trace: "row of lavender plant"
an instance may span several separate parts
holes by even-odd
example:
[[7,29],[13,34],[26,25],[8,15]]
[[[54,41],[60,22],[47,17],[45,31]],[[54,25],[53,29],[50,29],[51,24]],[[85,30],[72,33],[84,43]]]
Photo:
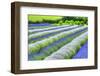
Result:
[[31,43],[41,40],[45,38],[48,38],[49,37],[60,33],[66,31],[76,28],[80,27],[78,26],[72,26],[63,28],[60,29],[52,30],[41,32],[34,34],[29,35],[29,43]]
[[[45,31],[52,30],[59,29],[67,27],[69,27],[69,25],[64,25],[62,26],[51,26],[53,27],[49,26],[48,28],[36,29],[29,29],[29,31],[27,32],[31,33],[35,33]],[[76,26],[77,26],[77,25],[76,24]]]
[[33,53],[29,54],[29,60],[42,60],[46,57],[53,53],[53,52],[57,52],[55,51],[59,50],[59,48],[63,47],[63,46],[71,41],[75,38],[80,35],[86,31],[87,31],[87,28],[83,28],[85,29],[80,30],[68,35],[63,38],[60,39],[45,47],[41,49],[40,50],[40,51],[36,53]]
[[29,54],[32,53],[39,52],[41,48],[43,48],[47,46],[60,39],[65,37],[66,36],[75,32],[83,29],[87,27],[80,27],[69,31],[60,33],[54,36],[52,36],[49,38],[39,41],[35,42],[36,43],[29,44]]
[[45,60],[49,60],[62,59],[68,59],[73,57],[84,43],[87,41],[88,37],[88,32],[85,32],[85,33],[79,36],[73,40],[72,41],[61,48],[60,49],[49,56],[45,58]]

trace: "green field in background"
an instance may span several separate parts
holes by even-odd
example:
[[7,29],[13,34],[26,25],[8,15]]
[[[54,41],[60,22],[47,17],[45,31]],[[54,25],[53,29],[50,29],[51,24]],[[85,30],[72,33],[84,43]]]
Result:
[[86,17],[70,16],[59,16],[45,15],[28,15],[28,22],[29,24],[42,23],[49,23],[56,26],[67,25],[80,25],[87,26],[88,24],[88,18]]

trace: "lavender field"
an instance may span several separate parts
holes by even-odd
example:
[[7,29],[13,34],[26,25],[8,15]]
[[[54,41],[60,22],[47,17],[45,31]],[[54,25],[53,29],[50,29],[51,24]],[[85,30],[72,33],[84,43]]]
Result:
[[51,17],[47,16],[48,17],[40,16],[42,17],[38,16],[31,15],[28,20],[29,20],[28,27],[28,59],[29,61],[36,60],[52,60],[69,59],[81,59],[88,58],[88,29],[86,17],[70,17],[68,20],[68,17],[56,16]]

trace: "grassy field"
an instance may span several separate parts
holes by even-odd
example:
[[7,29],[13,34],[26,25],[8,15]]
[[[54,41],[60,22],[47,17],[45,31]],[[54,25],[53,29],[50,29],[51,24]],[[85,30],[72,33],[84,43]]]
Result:
[[87,26],[88,24],[88,18],[86,17],[70,16],[56,16],[42,15],[28,15],[28,23],[30,24],[43,23],[49,23],[56,26],[67,25],[65,24],[70,25],[82,25]]

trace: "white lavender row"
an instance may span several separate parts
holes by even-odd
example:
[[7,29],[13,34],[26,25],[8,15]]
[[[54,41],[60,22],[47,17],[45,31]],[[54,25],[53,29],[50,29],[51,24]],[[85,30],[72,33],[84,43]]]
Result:
[[54,42],[55,41],[59,40],[60,39],[65,37],[66,36],[75,32],[83,29],[87,27],[80,27],[75,29],[74,29],[66,32],[66,31],[58,34],[54,36],[49,37],[49,38],[39,41],[38,41],[34,43],[29,44],[29,53],[30,53],[33,52],[31,53],[37,52],[42,48],[47,46]]
[[29,39],[33,38],[40,37],[43,35],[50,34],[48,33],[53,33],[67,29],[74,28],[75,27],[79,27],[77,26],[72,26],[63,28],[60,29],[50,30],[37,33],[29,35]]
[[45,58],[45,60],[49,60],[62,59],[68,59],[74,56],[80,48],[87,40],[88,36],[87,38],[88,34],[88,32],[85,32],[85,33],[79,36],[73,40],[72,41],[61,48],[60,49],[49,56]]
[[46,28],[38,29],[29,30],[29,33],[40,31],[51,30],[57,28],[68,27],[70,25],[65,25],[61,26],[57,26],[51,27]]

